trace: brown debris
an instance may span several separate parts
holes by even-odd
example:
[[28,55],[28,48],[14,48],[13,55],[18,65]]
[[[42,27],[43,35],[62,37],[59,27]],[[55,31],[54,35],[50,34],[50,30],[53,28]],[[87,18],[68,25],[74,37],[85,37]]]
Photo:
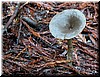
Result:
[[[2,46],[3,54],[2,58],[3,62],[3,75],[16,75],[14,74],[21,75],[26,75],[28,74],[34,76],[46,75],[46,76],[50,75],[57,76],[74,76],[79,75],[77,76],[99,75],[99,69],[98,71],[99,66],[98,57],[99,57],[98,53],[99,53],[98,43],[99,39],[98,34],[98,7],[98,3],[96,2],[53,2],[41,2],[43,1],[35,2],[30,2],[26,1],[28,2],[18,2],[20,3],[14,2],[2,2],[2,18],[3,22],[2,24],[4,28],[3,27],[2,38],[3,41]],[[62,11],[68,9],[77,9],[83,12],[86,17],[86,26],[84,30],[76,37],[72,39],[74,53],[73,54],[73,59],[71,62],[70,60],[66,60],[66,56],[68,49],[68,44],[67,40],[61,40],[54,38],[51,34],[49,30],[49,23],[53,16]],[[73,66],[69,66],[67,63],[72,62]],[[22,17],[27,17],[26,22]]]

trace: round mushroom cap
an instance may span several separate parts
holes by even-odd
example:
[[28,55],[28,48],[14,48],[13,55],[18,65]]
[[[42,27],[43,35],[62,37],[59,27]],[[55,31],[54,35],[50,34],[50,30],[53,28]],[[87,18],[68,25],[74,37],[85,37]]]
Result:
[[67,9],[69,10],[65,10],[61,12],[60,13],[55,15],[51,20],[49,26],[50,31],[52,35],[56,38],[63,39],[70,39],[76,36],[81,32],[82,32],[82,31],[85,27],[86,23],[86,19],[84,14],[80,11],[76,9]]

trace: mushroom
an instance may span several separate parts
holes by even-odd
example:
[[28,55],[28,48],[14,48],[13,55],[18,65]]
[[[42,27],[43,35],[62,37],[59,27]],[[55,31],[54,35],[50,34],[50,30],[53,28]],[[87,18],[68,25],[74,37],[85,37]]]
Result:
[[72,43],[72,38],[76,37],[81,31],[82,33],[82,31],[85,27],[86,23],[86,19],[84,14],[80,11],[76,9],[67,9],[69,10],[65,10],[57,14],[52,18],[50,22],[49,27],[51,33],[55,38],[62,39],[62,40],[67,39],[68,41],[68,47],[67,58],[68,60],[72,60],[72,54],[73,50]]

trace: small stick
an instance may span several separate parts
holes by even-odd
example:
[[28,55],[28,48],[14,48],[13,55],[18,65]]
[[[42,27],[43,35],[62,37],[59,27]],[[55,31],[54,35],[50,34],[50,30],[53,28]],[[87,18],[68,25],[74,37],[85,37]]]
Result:
[[65,68],[67,68],[72,71],[80,75],[86,76],[84,75],[90,75],[88,73],[84,71],[80,71],[78,70],[72,66],[62,65],[61,64],[58,66],[61,66]]
[[5,61],[13,65],[16,65],[24,70],[30,74],[32,73],[29,71],[30,70],[26,68],[24,64],[19,64],[19,63],[12,60],[7,59],[9,60],[2,59],[4,60],[2,61]]
[[20,20],[20,25],[18,33],[17,44],[19,43],[20,34],[22,25],[22,22]]
[[29,1],[26,2],[22,5],[20,6],[19,10],[23,8],[23,7],[29,3]]
[[51,44],[49,41],[44,38],[40,36],[39,32],[35,32],[24,20],[20,19],[22,22],[28,29],[33,35],[37,37],[50,44]]
[[81,46],[82,45],[77,44],[81,49],[80,48],[81,52],[82,52],[86,54],[95,59],[98,60],[98,59],[97,55],[96,55],[91,52],[90,52],[86,49]]
[[77,43],[84,45],[87,47],[91,47],[89,48],[96,50],[94,51],[99,51],[99,49],[86,43],[82,42],[78,40],[76,39],[78,38],[74,38],[77,40]]
[[11,14],[9,14],[3,17],[2,18],[3,20],[13,15]]
[[15,58],[16,60],[19,56],[20,54],[21,56],[21,52],[22,53],[27,49],[25,48],[21,51],[20,52]]
[[11,24],[13,20],[17,15],[20,9],[21,10],[27,3],[28,5],[28,0],[26,3],[21,6],[20,7],[20,3],[18,1],[18,5],[17,5],[15,10],[13,14],[9,20],[6,25],[6,28],[8,28],[10,24]]
[[12,22],[13,20],[17,15],[19,10],[20,3],[17,4],[19,5],[17,5],[15,10],[13,14],[9,20],[6,25],[6,27],[7,29]]

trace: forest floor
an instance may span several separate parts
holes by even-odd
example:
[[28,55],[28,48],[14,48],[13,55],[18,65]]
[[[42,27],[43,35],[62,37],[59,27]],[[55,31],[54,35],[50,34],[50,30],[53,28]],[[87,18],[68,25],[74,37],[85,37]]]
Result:
[[[11,2],[2,2],[2,43],[3,47],[2,52],[3,56],[2,57],[3,65],[2,67],[3,75],[7,76],[10,75],[22,75],[41,76],[80,76],[95,75],[93,76],[99,75],[99,61],[98,57],[99,49],[98,44],[99,40],[98,33],[98,13],[99,9],[98,6],[98,2],[49,2],[15,2],[9,1]],[[71,67],[68,63],[71,61],[66,60],[66,52],[68,49],[67,44],[67,40],[63,40],[59,41],[59,39],[54,38],[50,32],[49,29],[49,23],[53,16],[60,12],[67,9],[77,9],[83,12],[86,17],[86,26],[82,32],[79,35],[72,39],[72,41],[74,49],[73,55],[73,59],[72,61],[73,65]]]

